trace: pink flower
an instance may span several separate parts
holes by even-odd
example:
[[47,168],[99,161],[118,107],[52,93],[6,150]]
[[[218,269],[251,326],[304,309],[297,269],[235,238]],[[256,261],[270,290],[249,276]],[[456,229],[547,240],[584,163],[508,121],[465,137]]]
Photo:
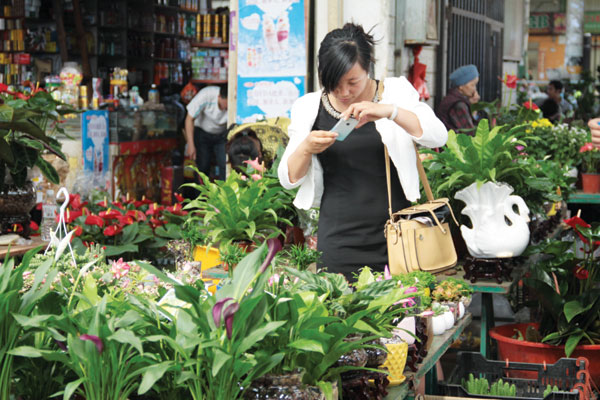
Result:
[[113,261],[111,268],[111,274],[112,272],[114,278],[119,279],[120,279],[128,274],[129,270],[131,269],[130,265],[125,262],[120,257],[117,261]]
[[589,142],[582,146],[581,145],[579,152],[582,153],[589,151],[593,151],[594,149],[593,143]]
[[385,280],[391,280],[392,278],[392,276],[388,267],[388,265],[386,265],[384,269],[384,276]]
[[270,277],[268,281],[268,285],[271,286],[273,286],[273,284],[277,284],[279,282],[280,278],[280,276],[276,273]]
[[406,287],[404,293],[404,294],[408,294],[415,293],[418,291],[416,287],[412,287],[412,286],[410,287]]
[[242,162],[245,163],[250,166],[257,171],[263,173],[267,170],[266,169],[263,164],[258,162],[258,156],[257,158],[253,160],[247,160]]
[[258,180],[262,179],[262,176],[258,174],[252,174],[251,177],[254,181],[258,181]]
[[419,315],[423,317],[432,316],[434,315],[434,312],[431,310],[426,310],[428,311],[424,311]]

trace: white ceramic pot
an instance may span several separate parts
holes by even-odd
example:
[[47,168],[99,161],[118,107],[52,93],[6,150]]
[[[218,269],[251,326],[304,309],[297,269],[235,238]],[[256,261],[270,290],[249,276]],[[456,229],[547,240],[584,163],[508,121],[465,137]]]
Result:
[[451,329],[454,325],[455,319],[454,315],[452,311],[447,311],[443,314],[445,322],[446,330]]
[[473,228],[462,225],[460,229],[467,246],[470,255],[477,258],[502,258],[519,256],[525,249],[529,242],[530,233],[528,225],[529,219],[529,210],[522,198],[512,194],[513,188],[505,183],[486,182],[478,188],[476,182],[456,193],[455,198],[467,203],[462,213],[470,218]]
[[465,311],[465,306],[462,301],[459,301],[458,304],[458,313],[459,317],[457,318],[461,319],[464,317]]
[[433,316],[432,319],[432,326],[433,334],[435,335],[439,335],[443,334],[446,330],[446,323],[444,315],[442,314],[443,315]]
[[394,335],[399,337],[403,341],[410,345],[415,342],[416,328],[416,321],[415,317],[404,317],[397,325],[395,330],[394,328]]

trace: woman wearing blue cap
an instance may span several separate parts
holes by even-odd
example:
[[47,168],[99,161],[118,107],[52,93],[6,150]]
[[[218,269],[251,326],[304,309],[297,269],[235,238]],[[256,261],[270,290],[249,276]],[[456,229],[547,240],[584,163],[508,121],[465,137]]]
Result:
[[476,66],[471,64],[460,67],[450,74],[450,90],[436,109],[436,115],[444,124],[448,130],[452,129],[457,132],[474,134],[474,123],[471,111],[470,100],[473,96],[477,94],[477,84],[479,80],[479,73]]

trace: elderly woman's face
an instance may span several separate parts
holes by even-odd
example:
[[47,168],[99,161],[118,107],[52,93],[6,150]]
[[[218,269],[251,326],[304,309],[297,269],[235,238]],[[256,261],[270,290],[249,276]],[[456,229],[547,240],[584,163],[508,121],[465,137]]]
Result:
[[476,77],[476,78],[470,81],[465,84],[458,87],[460,92],[467,97],[470,98],[477,92],[477,85],[479,81],[479,77]]
[[341,79],[338,85],[330,95],[333,95],[338,102],[348,106],[354,103],[366,89],[369,82],[368,73],[363,69],[361,65],[357,62]]

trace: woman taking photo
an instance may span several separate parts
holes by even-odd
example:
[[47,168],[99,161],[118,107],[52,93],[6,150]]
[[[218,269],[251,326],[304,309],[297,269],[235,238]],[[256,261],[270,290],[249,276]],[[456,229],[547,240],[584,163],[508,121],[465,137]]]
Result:
[[[318,72],[322,91],[310,93],[297,100],[291,109],[291,122],[288,129],[290,140],[279,166],[278,173],[281,185],[288,189],[300,187],[293,205],[302,210],[320,206],[320,217],[318,225],[318,250],[323,252],[320,266],[327,267],[329,272],[341,273],[351,280],[359,268],[368,266],[381,272],[387,263],[387,247],[383,229],[388,216],[388,207],[384,150],[386,145],[393,164],[391,168],[393,211],[400,210],[419,198],[419,182],[413,143],[428,147],[440,147],[447,141],[447,130],[428,105],[420,102],[418,93],[405,78],[387,78],[382,82],[369,77],[374,61],[374,38],[359,25],[347,24],[342,28],[329,32],[321,43],[318,55]],[[341,119],[345,120],[352,116],[358,120],[357,127],[342,141],[337,140],[338,134],[329,130]]]

